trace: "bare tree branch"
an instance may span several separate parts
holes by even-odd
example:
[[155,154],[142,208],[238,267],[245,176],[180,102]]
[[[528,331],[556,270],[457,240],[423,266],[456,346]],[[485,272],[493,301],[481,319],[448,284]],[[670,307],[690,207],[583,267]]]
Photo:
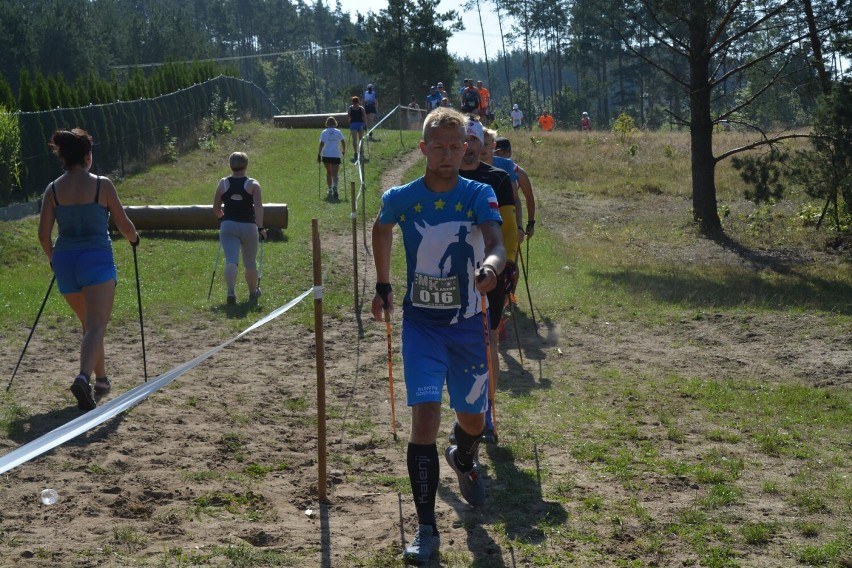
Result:
[[[806,138],[811,140],[815,137],[810,134],[791,134],[778,136],[770,138],[761,130],[753,125],[749,125],[760,131],[764,139],[746,145],[731,149],[714,158],[717,163],[733,155],[766,145],[770,146],[784,140]],[[747,124],[741,121],[731,121],[736,123]]]

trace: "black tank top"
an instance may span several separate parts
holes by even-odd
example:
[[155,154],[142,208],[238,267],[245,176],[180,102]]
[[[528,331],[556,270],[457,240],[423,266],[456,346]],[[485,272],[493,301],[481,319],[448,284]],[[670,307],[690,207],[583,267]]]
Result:
[[364,108],[359,106],[358,108],[350,107],[349,112],[350,122],[365,122]]
[[224,193],[222,197],[224,212],[223,220],[248,223],[254,223],[255,219],[253,203],[253,196],[247,192],[245,188],[253,182],[253,178],[243,177],[228,177],[228,188]]

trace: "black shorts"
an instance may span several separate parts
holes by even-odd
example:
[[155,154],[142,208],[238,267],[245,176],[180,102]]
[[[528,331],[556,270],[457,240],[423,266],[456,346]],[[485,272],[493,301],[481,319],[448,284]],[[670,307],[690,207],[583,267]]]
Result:
[[376,104],[374,103],[365,103],[364,107],[367,114],[376,114],[377,112]]
[[325,163],[336,164],[340,164],[341,162],[341,158],[337,157],[327,157],[323,156],[322,158],[322,162]]

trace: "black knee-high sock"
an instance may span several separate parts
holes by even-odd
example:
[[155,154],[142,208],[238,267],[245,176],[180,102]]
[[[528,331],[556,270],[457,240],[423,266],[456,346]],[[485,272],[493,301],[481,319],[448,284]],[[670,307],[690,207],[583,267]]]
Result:
[[435,517],[435,503],[440,474],[439,469],[439,458],[436,444],[424,445],[409,443],[407,447],[407,465],[419,524],[432,525],[434,534],[438,534]]
[[454,426],[454,432],[457,443],[456,459],[461,469],[465,471],[469,470],[473,467],[473,463],[476,456],[483,432],[473,435],[466,432],[457,421]]

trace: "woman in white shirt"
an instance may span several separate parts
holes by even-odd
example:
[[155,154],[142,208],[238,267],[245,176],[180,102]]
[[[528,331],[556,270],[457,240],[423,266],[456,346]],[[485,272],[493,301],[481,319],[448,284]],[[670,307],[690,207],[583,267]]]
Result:
[[338,199],[339,195],[338,190],[338,173],[342,158],[345,154],[346,145],[344,136],[337,128],[337,121],[333,116],[329,116],[326,121],[326,129],[321,133],[318,151],[317,161],[324,163],[326,169],[327,191],[328,198]]

